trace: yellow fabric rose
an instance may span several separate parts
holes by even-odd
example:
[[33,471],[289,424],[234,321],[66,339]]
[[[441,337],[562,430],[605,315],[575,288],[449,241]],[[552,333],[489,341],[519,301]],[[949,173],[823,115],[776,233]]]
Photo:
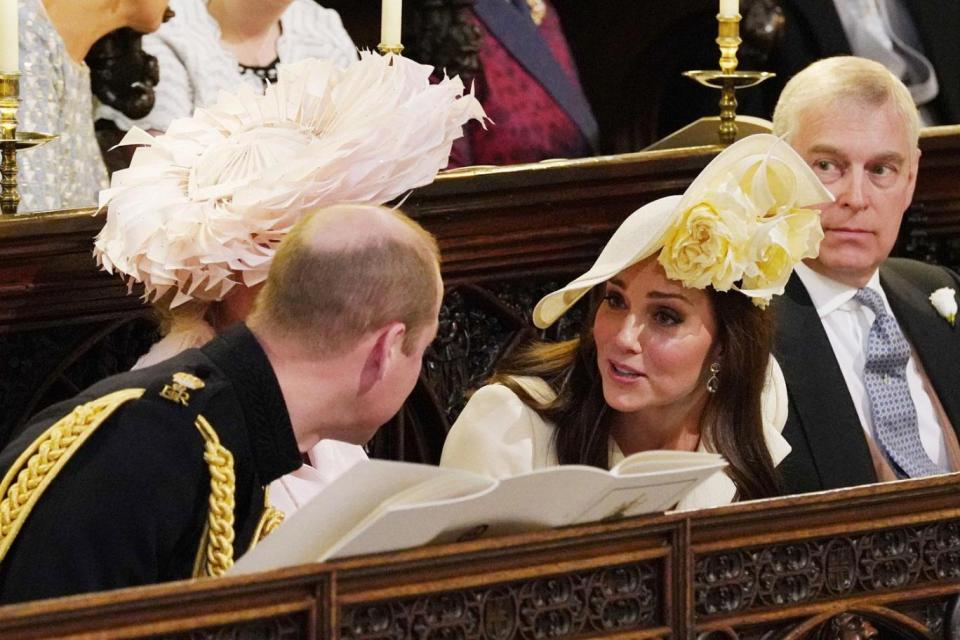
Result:
[[754,155],[739,162],[726,173],[703,185],[704,193],[693,206],[681,213],[665,234],[659,260],[668,277],[692,288],[711,286],[718,291],[737,290],[751,297],[757,306],[766,307],[771,297],[782,293],[796,263],[803,259],[816,256],[823,236],[817,210],[795,207],[801,189],[797,177],[788,163],[778,158]]
[[664,246],[659,255],[659,262],[664,268],[667,277],[679,281],[688,287],[703,288],[709,285],[720,291],[729,290],[742,276],[749,246],[751,215],[736,198],[718,192],[709,200],[703,201],[681,214],[665,235]]
[[765,307],[771,296],[782,294],[795,264],[806,258],[816,257],[823,234],[819,221],[819,211],[807,209],[790,209],[786,211],[779,211],[759,224],[755,232],[752,245],[753,258],[744,275],[740,291],[752,297],[758,306]]

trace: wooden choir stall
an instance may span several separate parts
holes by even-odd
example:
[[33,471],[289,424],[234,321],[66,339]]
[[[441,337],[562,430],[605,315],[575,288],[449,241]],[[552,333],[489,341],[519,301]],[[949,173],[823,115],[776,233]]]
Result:
[[[933,478],[535,532],[313,564],[261,574],[167,584],[0,607],[0,637],[207,638],[509,639],[606,637],[798,640],[802,638],[960,638],[960,475]],[[484,380],[500,357],[532,334],[528,313],[541,295],[586,269],[617,224],[634,209],[658,197],[680,192],[719,150],[715,146],[496,168],[475,168],[443,175],[405,200],[404,209],[440,238],[446,287],[439,334],[426,356],[419,386],[405,408],[371,445],[374,457],[436,463],[445,433],[469,392]],[[130,365],[157,335],[152,313],[118,279],[99,272],[91,256],[91,239],[103,222],[91,210],[0,216],[0,438],[43,407]],[[960,126],[925,130],[919,184],[896,253],[955,267],[960,265]],[[574,313],[546,337],[557,338],[573,334],[579,314]]]

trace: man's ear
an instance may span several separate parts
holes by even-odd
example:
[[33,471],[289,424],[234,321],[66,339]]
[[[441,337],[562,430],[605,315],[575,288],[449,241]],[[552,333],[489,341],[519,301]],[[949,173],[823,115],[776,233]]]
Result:
[[405,323],[393,322],[382,327],[374,333],[370,340],[371,346],[366,357],[361,374],[361,386],[363,390],[367,390],[384,379],[402,354],[402,349],[406,333]]

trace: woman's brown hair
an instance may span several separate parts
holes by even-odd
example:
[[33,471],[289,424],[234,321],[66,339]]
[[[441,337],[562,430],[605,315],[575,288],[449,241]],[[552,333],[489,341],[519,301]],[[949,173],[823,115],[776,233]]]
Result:
[[[738,292],[718,292],[708,288],[719,330],[718,341],[722,353],[718,388],[708,398],[701,420],[701,436],[707,449],[721,454],[729,463],[727,472],[737,487],[737,496],[741,501],[778,495],[776,473],[763,434],[761,399],[769,358],[772,335],[771,321],[766,312],[756,307],[748,297]],[[556,425],[556,447],[560,464],[585,464],[608,469],[609,408],[604,399],[592,331],[593,318],[602,299],[603,285],[598,285],[592,293],[589,319],[579,338],[558,343],[534,342],[506,360],[490,381],[506,385],[542,417]],[[532,397],[514,380],[513,376],[539,376],[558,392],[556,400],[544,405]]]

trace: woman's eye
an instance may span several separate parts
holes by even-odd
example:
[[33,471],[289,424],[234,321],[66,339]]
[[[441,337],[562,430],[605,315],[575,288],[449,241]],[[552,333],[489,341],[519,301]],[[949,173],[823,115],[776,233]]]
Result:
[[681,323],[683,319],[681,315],[672,309],[659,309],[653,313],[654,320],[660,325],[665,326],[673,326]]
[[615,309],[622,309],[626,307],[625,301],[623,297],[619,292],[611,291],[604,296],[604,303],[609,307]]

